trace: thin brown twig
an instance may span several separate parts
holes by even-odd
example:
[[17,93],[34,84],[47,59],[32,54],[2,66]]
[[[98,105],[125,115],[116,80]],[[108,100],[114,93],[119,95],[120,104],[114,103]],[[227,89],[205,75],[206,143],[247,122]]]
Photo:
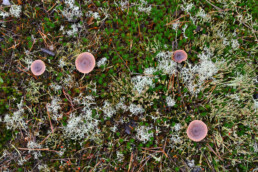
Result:
[[37,80],[37,78],[33,75],[30,73],[25,71],[19,67],[17,65],[17,68],[21,71],[26,73],[32,76]]
[[128,172],[130,171],[132,163],[133,157],[133,152],[131,152],[130,162],[129,165]]
[[79,108],[72,109],[68,112],[65,114],[68,115],[73,112],[79,109],[84,108],[82,107],[77,107]]
[[37,151],[49,151],[54,152],[58,152],[60,151],[52,150],[48,149],[50,148],[41,148],[37,149],[23,148],[18,148],[19,150],[23,150],[32,151],[30,150]]
[[47,108],[48,104],[46,104],[46,108],[49,120],[52,132],[53,134],[54,132],[51,120],[50,115],[48,111],[48,106]]
[[[212,93],[216,87],[216,85],[214,85],[209,92],[210,92],[208,97],[207,98],[206,102],[205,103],[205,104],[209,101],[209,97],[210,98]],[[205,101],[202,102],[203,104],[204,102]]]
[[211,3],[210,1],[206,0],[207,4],[208,3],[219,11],[223,11],[224,10],[220,8]]
[[184,15],[166,24],[166,26],[173,24],[173,23],[182,18],[189,15],[190,14],[185,14],[187,15]]
[[163,154],[168,158],[168,156],[165,151],[166,146],[166,142],[167,140],[165,138],[165,143],[162,149]]
[[[43,139],[40,143],[40,145],[44,143],[45,141],[52,133],[51,132],[48,136]],[[56,127],[54,130],[55,132]]]
[[173,92],[174,79],[174,74],[171,75],[173,76],[171,76],[168,84],[168,88],[167,88],[169,92],[169,87],[172,80],[173,78],[172,86],[171,84],[171,89]]
[[204,156],[206,160],[208,165],[212,170],[212,172],[215,172],[215,169],[214,168],[210,163],[205,154],[204,155]]
[[56,2],[47,12],[51,11],[57,4]]
[[94,167],[94,168],[90,170],[90,172],[94,171],[97,166],[102,162],[105,160],[100,160]]
[[225,9],[223,10],[213,11],[207,12],[210,14],[218,12],[227,11],[231,10],[229,9]]
[[154,148],[140,148],[143,149],[148,150],[157,149],[161,149],[163,147],[156,147]]
[[211,150],[222,162],[223,160],[212,148],[209,144],[208,144],[205,145],[209,148],[210,152]]
[[64,91],[64,90],[63,88],[63,92],[65,96],[70,103],[72,108],[74,109],[74,105],[73,105],[71,96]]
[[5,49],[7,50],[11,49],[15,49],[16,47],[20,45],[20,43],[16,44],[15,42],[15,45],[11,46],[12,47]]
[[[117,54],[124,63],[128,69],[130,73],[132,73],[130,69],[127,64],[126,64],[124,60],[117,51]],[[112,41],[111,43],[112,45],[115,51],[116,51],[115,47]]]
[[140,172],[142,169],[152,156],[149,156],[145,159],[147,159],[143,165],[139,168],[138,172]]

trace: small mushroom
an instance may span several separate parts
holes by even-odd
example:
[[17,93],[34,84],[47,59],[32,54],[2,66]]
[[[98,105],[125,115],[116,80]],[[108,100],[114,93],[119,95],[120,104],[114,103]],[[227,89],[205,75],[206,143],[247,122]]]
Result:
[[11,5],[10,1],[8,0],[3,0],[2,5],[6,5],[7,6]]
[[195,120],[193,121],[189,124],[189,125],[187,129],[187,134],[190,139],[196,142],[198,142],[204,139],[206,136],[208,132],[208,131],[207,127],[205,123],[199,120]]
[[86,52],[79,54],[75,61],[75,64],[78,71],[85,74],[90,72],[94,69],[95,65],[95,60],[94,56],[90,53]]
[[38,76],[44,73],[44,72],[46,68],[45,63],[41,60],[36,60],[32,62],[31,66],[31,70],[34,75]]
[[180,63],[186,60],[187,58],[187,53],[183,50],[176,50],[173,54],[173,60],[176,62]]

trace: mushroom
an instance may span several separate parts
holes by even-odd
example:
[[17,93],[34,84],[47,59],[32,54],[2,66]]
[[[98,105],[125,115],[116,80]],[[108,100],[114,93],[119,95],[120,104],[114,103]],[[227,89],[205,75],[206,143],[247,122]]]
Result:
[[2,5],[5,5],[8,6],[12,4],[8,1],[10,0],[3,0]]
[[78,71],[85,74],[90,72],[94,69],[95,65],[95,60],[94,56],[90,53],[86,52],[79,54],[75,61],[75,64]]
[[190,139],[196,142],[198,142],[204,139],[206,136],[208,132],[208,131],[207,127],[205,123],[199,120],[195,120],[193,121],[189,124],[189,125],[187,129],[187,134]]
[[183,50],[176,50],[173,54],[173,60],[176,62],[180,63],[186,60],[187,58],[187,53]]
[[41,60],[36,60],[32,62],[31,66],[31,70],[34,75],[38,76],[44,73],[44,72],[46,68],[45,63]]

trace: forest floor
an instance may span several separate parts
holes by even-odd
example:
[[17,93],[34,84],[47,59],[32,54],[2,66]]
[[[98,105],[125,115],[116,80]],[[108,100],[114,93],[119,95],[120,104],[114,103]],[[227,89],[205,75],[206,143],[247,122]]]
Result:
[[[258,3],[253,0],[55,0],[9,0],[0,0],[0,32],[0,171],[158,171],[162,172],[181,171],[213,171],[258,171],[257,109],[258,105],[257,82],[257,27]],[[187,127],[192,120],[201,120],[208,126],[208,134],[201,142],[195,142],[189,139],[186,133]],[[87,74],[80,73],[75,66],[75,59],[81,52],[91,52],[97,61],[93,71]],[[34,76],[30,69],[31,62],[41,59],[46,65],[46,71],[40,76]],[[188,55],[187,61],[177,63],[171,59],[175,50],[184,50]]]

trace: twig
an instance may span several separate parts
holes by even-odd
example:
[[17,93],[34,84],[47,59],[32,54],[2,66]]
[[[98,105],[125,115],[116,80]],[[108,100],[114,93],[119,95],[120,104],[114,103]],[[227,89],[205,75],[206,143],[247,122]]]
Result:
[[136,16],[135,14],[138,25],[138,30],[139,34],[138,34],[140,38],[141,39],[142,39],[142,35],[140,29],[140,27],[137,15]]
[[56,2],[47,12],[51,11],[57,4]]
[[[17,66],[17,67],[19,70],[24,72],[34,77],[34,79],[38,80],[36,79],[38,78],[34,75],[30,73],[25,71]],[[20,61],[16,61],[24,68],[27,69],[27,67],[23,66]]]
[[96,146],[89,146],[91,147],[84,148],[80,150],[78,150],[75,154],[87,149],[91,149],[95,147],[98,147]]
[[189,15],[190,14],[185,14],[187,15],[184,15],[166,24],[165,26],[171,25],[172,24],[178,20],[184,17]]
[[51,120],[50,115],[48,111],[48,106],[47,108],[48,104],[46,104],[46,107],[49,120],[52,132],[53,134],[54,132]]
[[72,109],[68,112],[65,114],[68,115],[72,112],[82,108],[84,107],[77,107],[79,108]]
[[161,149],[163,147],[156,147],[154,148],[140,148],[143,149],[148,150],[157,149]]
[[223,10],[215,11],[210,11],[209,14],[216,13],[216,12],[229,11],[231,9],[227,9]]
[[209,144],[208,144],[205,145],[209,148],[210,152],[211,150],[222,162],[223,160],[212,148]]
[[205,154],[203,154],[206,160],[208,165],[212,170],[212,172],[215,172],[215,169],[214,168],[210,163],[207,158]]
[[223,11],[224,10],[212,4],[210,1],[206,0],[207,3],[208,1],[208,3],[219,11]]
[[74,109],[74,106],[72,102],[71,96],[64,91],[64,90],[63,88],[63,92],[65,96],[70,103],[72,108]]
[[16,44],[5,50],[14,49],[21,43],[19,43],[17,44],[15,43]]
[[131,166],[133,158],[133,152],[131,152],[130,162],[128,170],[128,172],[130,171]]
[[19,67],[17,65],[17,68],[21,71],[26,73],[32,76],[37,80],[37,78],[33,75],[30,73],[25,71]]
[[182,93],[181,92],[179,79],[179,75],[177,71],[176,75],[177,74],[176,78],[177,77],[178,90],[179,94],[182,98],[181,99],[182,104],[183,102],[183,106],[185,109],[186,106],[184,101],[184,97]]
[[16,147],[12,144],[11,144],[13,148],[17,151],[20,156],[21,157],[22,157],[20,153]]
[[56,152],[60,152],[55,150],[51,150],[48,148],[37,149],[23,148],[18,148],[19,150],[23,150],[32,151],[30,150],[37,151],[47,151]]
[[[128,69],[130,73],[132,73],[130,69],[127,65],[124,60],[119,54],[118,51],[117,53],[120,58],[124,63]],[[115,51],[116,51],[115,47],[112,41],[111,43],[112,45]]]
[[[207,98],[207,102],[206,100],[205,104],[209,101],[209,97],[210,98],[212,93],[216,87],[216,85],[214,85],[209,92],[210,92],[208,97]],[[205,101],[201,102],[204,103],[204,102]]]
[[140,172],[142,169],[152,156],[149,155],[147,158],[147,159],[143,165],[139,168],[138,172]]
[[94,168],[90,170],[90,172],[94,171],[97,166],[102,162],[104,162],[104,160],[100,160],[94,167]]
[[173,92],[174,79],[174,75],[173,73],[170,79],[168,84],[168,88],[167,88],[169,92],[169,88],[172,78],[173,80],[172,84],[171,87],[172,85],[171,89]]
[[[44,141],[41,141],[40,145],[44,143],[45,141],[53,132],[51,133],[46,137],[42,140]],[[55,132],[55,129],[54,130]]]
[[167,138],[165,139],[165,143],[162,149],[163,154],[168,158],[168,156],[165,151]]

